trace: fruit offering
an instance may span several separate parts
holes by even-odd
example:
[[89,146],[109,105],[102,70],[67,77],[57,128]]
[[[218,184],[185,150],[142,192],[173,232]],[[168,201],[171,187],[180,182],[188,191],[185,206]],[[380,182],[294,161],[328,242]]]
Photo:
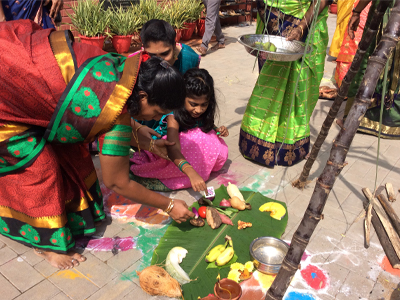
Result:
[[268,202],[260,206],[259,210],[263,212],[267,211],[270,212],[270,216],[275,219],[280,220],[285,216],[286,212],[286,210],[284,206],[278,203],[274,202]]
[[226,264],[233,258],[234,254],[233,243],[231,237],[227,236],[225,238],[225,243],[216,246],[209,251],[205,258],[206,262],[210,263],[215,261],[216,266],[222,266]]
[[263,50],[272,52],[276,52],[277,48],[276,47],[273,43],[269,42],[255,42],[256,47],[260,49],[262,48]]

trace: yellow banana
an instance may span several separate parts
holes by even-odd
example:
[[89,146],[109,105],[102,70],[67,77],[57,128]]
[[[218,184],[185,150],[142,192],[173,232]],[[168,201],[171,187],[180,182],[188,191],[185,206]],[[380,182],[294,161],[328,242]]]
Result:
[[225,244],[221,244],[216,246],[209,251],[205,258],[205,259],[207,263],[212,262],[214,262],[224,251],[227,245],[227,241]]
[[231,260],[234,255],[234,251],[233,247],[229,246],[217,257],[215,264],[218,266],[222,266],[226,264]]

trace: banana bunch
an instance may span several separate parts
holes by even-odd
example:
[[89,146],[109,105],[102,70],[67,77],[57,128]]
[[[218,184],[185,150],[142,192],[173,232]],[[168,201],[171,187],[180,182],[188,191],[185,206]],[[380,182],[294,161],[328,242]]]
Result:
[[209,251],[205,258],[206,262],[210,263],[215,261],[216,266],[222,266],[226,264],[231,260],[234,255],[233,243],[231,237],[226,235],[225,239],[225,243],[216,246]]

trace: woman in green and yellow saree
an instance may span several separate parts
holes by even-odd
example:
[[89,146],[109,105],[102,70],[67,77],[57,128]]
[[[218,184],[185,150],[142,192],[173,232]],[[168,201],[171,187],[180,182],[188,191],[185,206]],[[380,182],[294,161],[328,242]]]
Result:
[[129,153],[132,131],[130,124],[131,117],[141,120],[159,119],[163,115],[183,105],[185,97],[184,81],[180,73],[159,58],[151,58],[145,62],[141,54],[128,58],[112,53],[106,53],[94,47],[74,42],[70,31],[44,30],[30,20],[0,22],[0,234],[34,248],[36,253],[58,268],[63,269],[74,267],[86,259],[81,255],[70,250],[75,244],[74,235],[89,235],[95,232],[95,224],[105,218],[100,187],[91,157],[85,144],[99,137],[101,166],[104,185],[128,199],[165,210],[176,221],[183,222],[193,215],[182,200],[173,200],[148,190],[139,184],[129,179]]
[[[314,32],[309,32],[308,29],[311,25],[314,14],[314,7],[319,0],[286,0],[282,1],[270,0],[258,0],[259,18],[257,33],[262,34],[265,27],[265,34],[284,36],[289,40],[309,41],[313,51],[302,59],[291,62],[265,61],[259,60],[260,74],[248,103],[242,122],[239,139],[239,147],[243,155],[247,158],[270,167],[277,165],[290,166],[302,160],[309,153],[310,141],[310,134],[309,121],[319,96],[319,84],[323,75],[328,36],[326,20],[329,1],[325,0],[320,0],[320,4]],[[260,21],[265,19],[269,21],[265,25]],[[298,76],[300,76],[297,87],[296,85]]]

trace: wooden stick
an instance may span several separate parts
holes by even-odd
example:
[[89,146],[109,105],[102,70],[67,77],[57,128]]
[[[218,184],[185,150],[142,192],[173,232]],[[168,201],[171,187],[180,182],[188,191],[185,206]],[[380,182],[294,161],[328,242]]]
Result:
[[395,197],[394,191],[393,187],[391,183],[386,183],[385,187],[388,195],[388,198],[390,202],[394,202],[396,200]]
[[377,196],[382,206],[386,212],[394,228],[399,236],[400,236],[400,220],[399,218],[390,204],[386,198],[383,194],[381,194]]
[[372,207],[372,203],[370,199],[374,198],[373,197],[373,196],[369,190],[368,188],[363,188],[362,190],[364,194],[369,201],[368,207],[367,210],[364,221],[365,244],[365,248],[369,248],[370,244],[370,235],[371,219],[372,215],[371,213]]
[[387,234],[374,209],[372,209],[372,224],[383,249],[392,267],[396,269],[400,269],[400,260],[396,254],[392,244],[391,243]]
[[385,190],[385,186],[381,185],[375,190],[374,195],[379,195],[380,194]]
[[[373,208],[371,212],[371,221],[382,247],[387,257],[393,268],[400,269],[400,259],[397,255],[395,250],[384,227],[383,226],[375,210],[375,208]],[[369,201],[369,196],[372,195],[368,189],[363,190],[363,192]],[[364,201],[364,209],[365,207],[366,209],[369,204]]]
[[367,211],[364,222],[365,232],[365,248],[369,248],[370,244],[370,232],[371,226],[372,210],[372,206],[371,202],[368,206]]
[[385,230],[394,249],[397,255],[397,257],[400,257],[400,240],[390,221],[384,211],[383,211],[379,202],[375,200],[368,188],[363,188],[362,190],[364,194],[372,204],[375,211]]

